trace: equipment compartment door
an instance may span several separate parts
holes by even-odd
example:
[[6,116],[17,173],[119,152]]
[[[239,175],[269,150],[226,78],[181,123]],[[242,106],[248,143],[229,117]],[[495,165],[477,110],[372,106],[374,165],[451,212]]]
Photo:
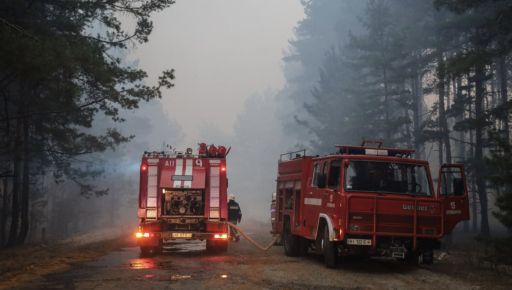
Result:
[[458,222],[469,219],[469,205],[466,179],[463,165],[457,164],[444,164],[440,169],[438,183],[438,192],[443,204],[444,223],[445,233],[450,233]]

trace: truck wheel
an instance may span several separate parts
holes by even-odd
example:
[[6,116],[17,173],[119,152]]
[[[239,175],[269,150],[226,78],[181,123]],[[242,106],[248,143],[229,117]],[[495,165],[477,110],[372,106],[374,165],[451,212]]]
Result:
[[142,257],[146,257],[151,255],[151,247],[147,247],[141,246],[140,249],[140,253]]
[[228,246],[228,242],[227,240],[225,241],[218,241],[217,240],[216,245],[217,243],[216,248],[219,253],[223,253],[227,252]]
[[206,243],[206,251],[209,252],[214,252],[215,247],[214,245],[214,241],[210,240],[207,240]]
[[146,257],[150,257],[161,254],[162,250],[162,248],[161,246],[151,247],[145,246],[141,246],[140,248],[141,256]]
[[324,230],[322,242],[323,247],[324,261],[327,267],[331,268],[335,268],[337,266],[338,260],[338,254],[337,247],[335,243],[331,241],[329,241],[329,228],[325,225]]
[[298,256],[299,254],[299,237],[291,233],[289,222],[284,224],[283,239],[283,244],[286,256]]
[[223,253],[227,251],[228,247],[228,241],[223,241],[207,240],[206,243],[206,248],[207,252],[214,253]]
[[301,256],[307,255],[310,243],[310,241],[305,238],[301,237],[299,237],[298,248],[298,255]]
[[426,249],[422,254],[422,263],[425,264],[429,265],[433,264],[434,260],[434,254],[432,249]]
[[414,265],[418,265],[419,263],[419,256],[417,252],[413,251],[407,251],[406,255],[405,256],[404,260],[407,264]]
[[161,239],[159,242],[159,245],[155,247],[154,248],[154,253],[155,255],[159,255],[162,254],[163,250],[163,242]]

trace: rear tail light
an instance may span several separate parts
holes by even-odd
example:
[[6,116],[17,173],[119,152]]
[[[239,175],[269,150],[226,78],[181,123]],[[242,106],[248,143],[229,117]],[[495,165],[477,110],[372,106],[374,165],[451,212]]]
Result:
[[135,234],[136,238],[148,238],[153,236],[153,234],[146,232],[136,232]]
[[221,234],[214,234],[214,239],[226,239],[228,238],[228,234],[227,233],[223,233]]

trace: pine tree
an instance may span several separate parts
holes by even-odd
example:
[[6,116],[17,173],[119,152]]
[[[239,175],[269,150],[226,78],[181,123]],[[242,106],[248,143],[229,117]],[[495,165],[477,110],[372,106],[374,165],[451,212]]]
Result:
[[[143,81],[147,76],[146,72],[135,67],[125,66],[114,52],[126,50],[130,44],[141,44],[147,42],[152,29],[151,14],[172,5],[173,0],[121,1],[56,1],[52,0],[32,1],[8,0],[0,3],[0,55],[1,129],[4,137],[1,143],[1,158],[13,174],[13,183],[9,245],[15,245],[23,242],[27,237],[31,178],[40,170],[52,172],[57,180],[72,180],[80,186],[82,194],[103,194],[105,190],[97,190],[86,181],[100,174],[96,168],[76,162],[78,156],[103,151],[130,140],[130,136],[124,136],[113,127],[98,135],[91,132],[93,121],[98,115],[106,115],[116,122],[124,121],[119,116],[119,111],[136,109],[139,103],[162,97],[162,88],[171,88],[174,76],[172,70],[163,72],[158,84],[153,86],[144,85]],[[120,13],[136,22],[133,33],[125,31],[119,17]]]

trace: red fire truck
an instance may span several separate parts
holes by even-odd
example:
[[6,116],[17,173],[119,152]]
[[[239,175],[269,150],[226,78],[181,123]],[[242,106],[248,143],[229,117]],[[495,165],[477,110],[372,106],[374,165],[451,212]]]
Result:
[[469,219],[468,197],[463,165],[459,164],[446,164],[441,166],[438,179],[437,192],[434,188],[428,162],[411,158],[414,150],[382,147],[382,141],[372,142],[364,141],[362,146],[337,146],[337,152],[326,156],[306,156],[305,150],[283,154],[278,163],[278,171],[273,232],[281,236],[286,256],[303,256],[310,248],[323,255],[325,263],[328,267],[335,267],[341,257],[348,255],[386,256],[414,263],[422,262],[428,264],[433,262],[433,250],[440,248],[440,241],[445,235],[450,234],[458,222]]
[[196,240],[206,240],[207,251],[226,252],[229,241],[229,227],[224,223],[227,219],[227,192],[228,182],[226,166],[226,157],[230,150],[223,146],[217,146],[201,143],[197,154],[193,155],[193,151],[190,147],[184,152],[144,152],[140,169],[139,205],[138,209],[139,229],[136,235],[142,254],[156,254],[162,251],[163,243],[177,239]]

